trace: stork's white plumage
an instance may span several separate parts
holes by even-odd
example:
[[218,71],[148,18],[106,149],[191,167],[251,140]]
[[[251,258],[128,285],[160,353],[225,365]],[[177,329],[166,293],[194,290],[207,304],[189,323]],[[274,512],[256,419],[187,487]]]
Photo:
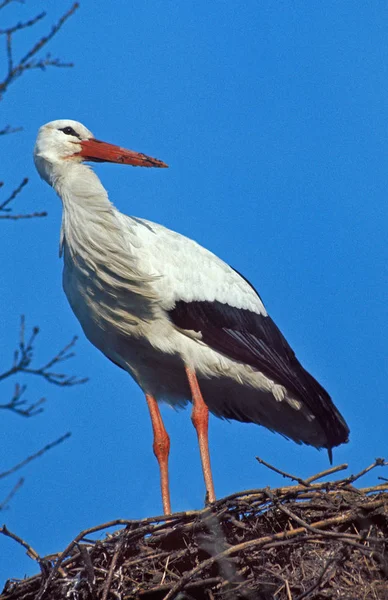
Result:
[[101,182],[85,161],[105,161],[152,167],[167,167],[159,160],[96,140],[82,124],[69,120],[57,120],[40,127],[34,151],[34,160],[39,173],[56,191],[64,203],[60,247],[64,260],[63,285],[68,300],[88,339],[110,359],[131,374],[145,393],[151,416],[154,434],[154,450],[160,465],[164,513],[171,513],[168,483],[169,438],[164,428],[157,402],[163,400],[173,405],[185,405],[190,399],[193,403],[192,419],[197,431],[207,493],[210,501],[215,499],[207,441],[208,409],[217,416],[262,425],[298,442],[329,450],[348,440],[349,428],[327,393],[300,364],[291,348],[267,313],[259,295],[247,280],[216,256],[193,241],[158,224],[121,214],[111,203]]

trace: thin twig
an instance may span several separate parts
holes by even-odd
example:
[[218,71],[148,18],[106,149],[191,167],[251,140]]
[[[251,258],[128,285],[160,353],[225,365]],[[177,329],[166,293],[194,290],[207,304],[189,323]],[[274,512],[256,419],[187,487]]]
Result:
[[0,135],[6,135],[22,131],[24,129],[21,127],[12,127],[9,125],[8,125],[1,130],[0,131]]
[[6,509],[9,503],[24,483],[24,478],[20,478],[16,483],[3,501],[0,505],[0,511]]
[[23,0],[2,0],[4,1],[0,3],[0,10],[7,6],[9,4],[14,1],[16,2],[23,3]]
[[348,468],[348,464],[345,463],[340,465],[332,467],[328,469],[310,477],[306,479],[305,478],[305,482],[309,484],[317,480],[332,474],[340,471],[345,470]]
[[262,464],[271,470],[281,475],[286,478],[288,478],[294,481],[296,481],[301,485],[308,487],[309,485],[305,480],[281,470],[268,463],[259,457],[256,456],[256,460],[261,464]]
[[17,542],[24,547],[27,551],[27,555],[32,559],[39,562],[40,561],[40,557],[38,553],[33,549],[31,545],[30,545],[17,535],[9,530],[6,526],[7,525],[3,525],[0,529],[0,533],[1,533],[6,536],[11,538]]
[[12,214],[0,215],[0,219],[13,220],[29,219],[45,217],[49,214],[45,211],[41,212],[36,212],[25,214],[20,214],[14,215]]
[[0,473],[0,479],[4,478],[14,473],[19,470],[32,461],[41,456],[54,447],[60,444],[70,437],[72,433],[68,432],[53,442],[46,445],[37,452],[29,456],[25,459],[8,470]]
[[310,587],[304,592],[298,596],[295,600],[302,600],[308,596],[321,585],[323,578],[328,570],[331,566],[332,565],[337,562],[337,557],[332,557],[334,558],[329,559],[324,566],[319,576],[312,586]]
[[[17,374],[23,374],[39,376],[48,382],[59,386],[66,387],[82,384],[89,380],[86,378],[79,378],[61,373],[56,373],[51,368],[74,357],[73,348],[77,340],[76,336],[57,353],[54,357],[38,368],[32,368],[31,365],[34,356],[35,344],[39,331],[39,327],[33,327],[30,338],[26,341],[25,330],[25,320],[23,315],[21,321],[18,348],[14,351],[13,363],[12,367],[0,374],[0,381],[4,380]],[[26,406],[26,400],[22,397],[26,390],[26,385],[21,385],[17,383],[15,386],[15,391],[11,400],[7,403],[0,404],[0,409],[8,409],[20,415],[28,417],[38,414],[42,410],[41,406],[45,400],[42,398],[36,402]]]
[[125,538],[123,537],[119,542],[113,556],[104,588],[102,598],[102,600],[107,600],[114,573],[114,570],[116,566],[117,561],[122,550],[124,544]]
[[185,586],[192,578],[215,563],[217,563],[234,554],[255,548],[260,547],[264,548],[268,543],[272,543],[273,541],[296,536],[304,533],[307,529],[317,533],[332,536],[342,540],[352,542],[352,538],[360,539],[357,535],[327,532],[319,531],[320,529],[328,527],[335,523],[339,524],[349,521],[353,514],[353,510],[348,513],[313,523],[306,528],[305,525],[301,527],[287,531],[276,533],[271,536],[266,536],[238,544],[227,549],[222,552],[203,561],[193,569],[183,575],[179,582],[170,590],[163,600],[172,600]]
[[22,416],[27,417],[35,416],[43,411],[42,405],[46,402],[46,399],[43,397],[34,403],[28,404],[27,400],[22,397],[26,390],[28,386],[16,383],[14,393],[10,401],[6,403],[0,405],[0,409],[9,410],[17,414]]
[[[65,12],[47,35],[43,37],[37,42],[17,61],[15,61],[13,47],[13,36],[17,33],[21,31],[34,26],[46,16],[45,12],[41,13],[25,22],[20,22],[13,26],[6,29],[0,30],[0,35],[4,35],[6,39],[6,47],[8,66],[7,73],[4,79],[0,84],[0,99],[11,83],[12,83],[28,70],[37,69],[45,70],[48,67],[72,67],[74,63],[63,62],[57,58],[52,58],[48,52],[45,57],[37,58],[37,54],[47,45],[79,7],[79,3],[75,2],[68,11]],[[0,7],[5,6],[4,2]]]
[[[312,483],[307,489],[305,485],[293,485],[276,489],[253,490],[252,495],[244,491],[220,500],[201,510],[139,520],[116,520],[83,531],[59,554],[44,557],[46,562],[53,564],[52,570],[17,585],[17,598],[28,594],[36,600],[69,593],[68,582],[79,582],[88,586],[91,595],[119,598],[124,589],[127,596],[147,597],[153,594],[176,599],[181,590],[197,589],[198,597],[233,599],[237,596],[247,597],[265,589],[279,599],[289,600],[304,593],[304,600],[329,582],[332,587],[344,580],[347,592],[353,584],[353,572],[344,567],[336,572],[335,562],[340,565],[340,554],[352,561],[349,565],[369,570],[374,581],[382,581],[388,574],[384,552],[388,541],[386,528],[379,516],[387,509],[387,495],[381,493],[382,484],[363,493],[342,480],[323,483]],[[101,539],[101,532],[115,526],[125,526]],[[247,527],[243,530],[238,526],[240,518]],[[360,529],[359,523],[367,523],[367,529]],[[337,558],[327,562],[335,551]],[[15,589],[10,586],[9,592],[14,594]]]
[[372,464],[365,468],[355,475],[352,475],[342,480],[341,483],[348,484],[353,483],[359,479],[370,471],[377,467],[382,466],[388,466],[388,462],[386,462],[384,458],[376,458],[374,462]]
[[0,204],[0,211],[8,212],[12,209],[6,208],[9,203],[12,202],[25,186],[28,182],[28,178],[24,178],[17,188],[14,189],[14,190],[8,198]]

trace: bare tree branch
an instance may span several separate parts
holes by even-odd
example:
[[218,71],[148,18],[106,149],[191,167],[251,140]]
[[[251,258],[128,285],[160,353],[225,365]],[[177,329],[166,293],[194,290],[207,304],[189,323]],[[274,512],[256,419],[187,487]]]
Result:
[[24,2],[24,0],[2,0],[4,1],[0,3],[0,10],[7,6],[9,4],[14,1],[23,4]]
[[[50,53],[47,53],[45,57],[37,57],[36,55],[46,46],[62,27],[67,20],[72,16],[79,6],[78,2],[75,2],[69,10],[61,16],[58,22],[52,28],[49,34],[43,37],[31,47],[21,59],[15,61],[13,45],[13,35],[27,28],[32,27],[46,16],[45,12],[39,14],[35,17],[25,22],[20,22],[13,26],[5,29],[0,30],[0,35],[5,36],[6,42],[6,51],[8,66],[7,73],[4,79],[0,84],[0,99],[9,86],[13,82],[28,70],[37,69],[45,70],[48,66],[63,67],[72,67],[73,63],[62,62],[59,58],[52,58]],[[5,0],[0,6],[2,8],[9,3]]]
[[[7,214],[0,214],[0,219],[16,220],[30,218],[39,217],[43,217],[47,216],[47,212],[37,212],[26,214],[10,214],[12,209],[8,206],[19,194],[22,190],[28,183],[28,178],[24,178],[17,188],[15,188],[7,199],[0,204],[0,213],[4,212]],[[0,187],[3,187],[4,183],[0,181]]]
[[0,404],[0,409],[10,410],[10,411],[23,416],[28,417],[35,416],[43,411],[42,405],[47,400],[43,397],[34,403],[28,404],[28,401],[22,397],[26,390],[28,386],[16,383],[14,393],[10,401],[4,404]]
[[17,492],[22,486],[24,483],[24,478],[20,478],[16,483],[11,490],[7,495],[0,505],[0,511],[7,509],[9,503],[13,498]]
[[1,131],[0,129],[0,135],[5,135],[22,131],[24,129],[21,127],[11,127],[10,125],[6,125]]
[[0,528],[0,533],[1,533],[13,539],[24,547],[27,551],[27,555],[31,558],[39,561],[39,556],[35,550],[21,538],[12,532],[4,525]]
[[[34,26],[46,16],[45,11],[28,20],[0,30],[0,35],[5,37],[6,47],[7,73],[4,79],[0,84],[0,101],[9,85],[27,71],[33,69],[37,69],[45,70],[47,66],[66,67],[70,67],[74,64],[63,62],[57,58],[52,58],[48,52],[45,57],[37,56],[43,48],[47,45],[79,7],[78,2],[75,2],[68,11],[63,14],[48,34],[37,41],[32,46],[17,62],[15,59],[13,42],[15,33],[23,31]],[[28,182],[26,177],[19,186],[15,188],[11,194],[4,202],[0,204],[0,219],[15,220],[28,219],[47,216],[47,212],[43,211],[26,214],[11,214],[11,210],[7,205],[12,202]],[[22,127],[12,127],[9,124],[0,130],[0,135],[4,135],[20,131]],[[0,4],[0,10],[12,2],[12,0],[4,0]],[[0,183],[0,188],[3,184],[4,183]]]
[[[81,384],[86,382],[88,378],[80,378],[53,371],[52,368],[73,357],[74,353],[72,350],[77,340],[76,336],[53,357],[48,362],[37,368],[32,368],[31,364],[33,360],[34,346],[39,331],[39,327],[34,327],[30,338],[26,342],[25,335],[25,320],[23,315],[21,320],[19,346],[14,353],[14,358],[12,367],[0,374],[0,382],[19,373],[34,375],[40,376],[50,383],[63,387],[67,387]],[[46,400],[43,398],[28,405],[27,401],[22,397],[26,389],[27,385],[21,385],[16,383],[14,394],[10,401],[0,405],[0,409],[4,409],[9,410],[23,416],[30,417],[42,412],[42,405]]]
[[54,447],[60,444],[70,437],[72,433],[68,432],[53,442],[46,445],[38,451],[12,467],[8,470],[0,473],[0,480],[14,473],[19,470],[32,461],[40,457],[48,451]]
[[36,212],[25,214],[11,215],[13,214],[1,215],[0,214],[0,219],[9,220],[13,220],[30,219],[38,217],[46,217],[48,213],[45,211],[41,212]]
[[0,204],[0,211],[9,212],[10,212],[11,208],[6,208],[9,203],[13,201],[23,188],[28,182],[28,178],[24,178],[17,188],[14,189],[14,190],[8,198]]
[[[48,52],[45,56],[42,51],[79,7],[76,1],[68,11],[63,14],[48,34],[32,43],[20,58],[16,57],[15,35],[23,31],[27,33],[47,15],[43,12],[30,19],[0,30],[5,42],[4,68],[5,74],[4,79],[0,83],[0,101],[10,85],[29,70],[36,69],[45,70],[48,66],[63,67],[72,67],[72,63],[63,62],[58,58],[53,58]],[[76,340],[76,336],[51,359],[39,367],[33,367],[35,344],[39,329],[34,327],[28,340],[25,336],[25,322],[22,316],[19,343],[14,355],[12,367],[0,374],[0,382],[19,374],[36,375],[55,385],[62,386],[70,386],[86,382],[87,378],[79,378],[56,372],[57,365],[74,356],[73,350]],[[8,402],[0,403],[0,409],[7,410],[25,417],[30,417],[41,413],[45,397],[33,402],[24,399],[27,385],[15,382],[13,397]],[[25,177],[4,200],[0,201],[0,219],[16,220],[47,216],[47,212],[33,212],[29,214],[13,214],[13,203],[23,191],[29,180]],[[36,452],[6,471],[0,473],[0,479],[11,475],[68,438],[71,433],[65,435]],[[0,503],[0,511],[5,510],[25,481],[20,477]],[[28,551],[30,556],[35,558],[36,554],[30,546],[4,526],[0,532],[21,543]],[[0,137],[21,131],[23,127],[15,127],[7,124],[0,131]],[[13,2],[24,4],[23,0],[0,0],[0,10],[5,8]],[[5,185],[0,180],[0,189]]]

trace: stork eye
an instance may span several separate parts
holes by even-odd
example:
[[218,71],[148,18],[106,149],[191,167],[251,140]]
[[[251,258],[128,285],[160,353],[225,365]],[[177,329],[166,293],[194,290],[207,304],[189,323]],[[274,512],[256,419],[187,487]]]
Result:
[[62,131],[67,135],[72,135],[78,138],[80,138],[80,135],[76,133],[74,129],[72,127],[68,126],[59,130]]

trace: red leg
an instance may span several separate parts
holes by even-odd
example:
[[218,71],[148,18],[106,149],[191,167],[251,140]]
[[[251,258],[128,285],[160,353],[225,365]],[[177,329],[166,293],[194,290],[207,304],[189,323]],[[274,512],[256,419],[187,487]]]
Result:
[[159,463],[160,473],[161,489],[164,515],[171,514],[171,508],[169,488],[168,461],[170,446],[170,439],[164,426],[158,405],[154,397],[146,393],[146,399],[150,413],[154,437],[153,446],[154,453]]
[[197,433],[201,460],[207,495],[207,499],[210,503],[216,500],[210,462],[208,439],[208,429],[209,411],[203,399],[195,372],[187,367],[185,368],[192,396],[193,404],[192,414],[191,418]]

